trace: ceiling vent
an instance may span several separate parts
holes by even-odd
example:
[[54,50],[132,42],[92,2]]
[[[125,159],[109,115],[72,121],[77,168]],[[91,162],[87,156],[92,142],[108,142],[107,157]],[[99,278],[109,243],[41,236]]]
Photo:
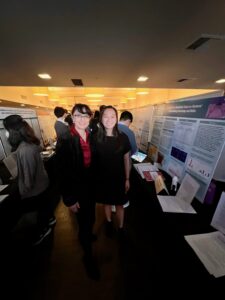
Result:
[[75,87],[76,86],[83,86],[83,83],[81,79],[71,79],[71,80]]
[[177,80],[177,82],[181,82],[189,80],[190,79],[184,78]]
[[225,36],[219,35],[202,34],[202,35],[186,48],[186,49],[191,50],[195,50],[200,47],[207,42],[212,39],[213,40],[225,40]]

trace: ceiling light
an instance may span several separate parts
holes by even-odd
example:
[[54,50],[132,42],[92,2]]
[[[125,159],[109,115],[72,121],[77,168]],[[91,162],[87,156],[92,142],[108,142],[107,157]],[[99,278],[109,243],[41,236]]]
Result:
[[26,105],[22,103],[22,104],[19,105],[23,107],[25,106],[26,106]]
[[97,98],[100,97],[104,97],[104,94],[87,94],[84,96],[89,97]]
[[46,93],[35,93],[32,95],[37,96],[48,96],[48,94]]
[[49,98],[49,101],[54,102],[58,102],[60,100],[58,99],[51,98],[50,100]]
[[102,102],[104,100],[100,99],[89,99],[86,101],[91,102]]
[[220,79],[216,81],[214,82],[216,83],[220,83],[218,84],[222,83],[225,83],[225,79]]
[[140,92],[142,91],[138,92],[135,94],[141,95],[145,95],[149,93],[150,92],[144,91]]
[[140,82],[144,82],[148,80],[148,77],[144,76],[139,76],[141,77],[138,77],[137,81]]
[[38,78],[39,77],[43,79],[51,79],[51,76],[50,75],[46,73],[41,73],[43,74],[38,74]]
[[131,100],[135,100],[137,98],[135,97],[128,97],[125,99]]

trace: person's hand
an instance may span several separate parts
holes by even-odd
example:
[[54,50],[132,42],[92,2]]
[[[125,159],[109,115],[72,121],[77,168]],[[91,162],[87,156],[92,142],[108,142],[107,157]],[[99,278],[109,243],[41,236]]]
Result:
[[80,206],[78,202],[75,203],[75,204],[69,207],[69,208],[72,212],[77,213],[80,208]]
[[126,179],[125,184],[125,193],[127,193],[130,188],[130,183],[129,179]]

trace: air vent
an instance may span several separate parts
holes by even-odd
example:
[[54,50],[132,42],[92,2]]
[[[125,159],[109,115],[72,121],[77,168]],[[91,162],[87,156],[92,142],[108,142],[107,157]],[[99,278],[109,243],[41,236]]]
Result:
[[72,83],[73,81],[74,86],[83,86],[83,83],[81,79],[71,79]]
[[189,80],[190,79],[184,78],[177,80],[177,82],[181,82]]
[[211,39],[216,40],[225,40],[225,36],[217,35],[206,34],[202,34],[201,36],[186,48],[186,49],[191,50],[195,50],[200,47]]
[[210,38],[206,38],[202,37],[196,40],[190,45],[185,49],[191,50],[194,50],[198,48],[208,41],[209,39],[210,41]]

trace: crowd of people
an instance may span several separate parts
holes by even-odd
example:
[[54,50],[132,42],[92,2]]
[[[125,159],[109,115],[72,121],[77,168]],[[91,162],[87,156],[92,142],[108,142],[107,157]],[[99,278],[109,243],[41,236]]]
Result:
[[[128,200],[127,194],[130,188],[131,155],[137,151],[137,147],[134,134],[129,128],[133,118],[130,112],[124,111],[118,120],[118,111],[112,106],[101,106],[99,111],[96,111],[94,117],[90,108],[84,104],[76,104],[70,114],[62,107],[55,107],[54,112],[57,119],[54,126],[56,134],[56,164],[57,175],[63,202],[76,217],[78,226],[78,238],[83,251],[83,262],[88,275],[91,279],[100,279],[100,274],[92,250],[92,244],[97,238],[93,231],[95,220],[95,206],[97,202],[103,204],[105,215],[105,232],[108,238],[112,238],[116,228],[119,238],[123,239],[125,234],[124,229],[124,205]],[[3,122],[8,140],[16,156],[18,172],[18,184],[21,199],[18,203],[18,209],[22,212],[33,210],[38,211],[37,232],[33,244],[38,246],[52,231],[56,222],[52,200],[49,196],[49,179],[40,154],[41,149],[39,141],[30,125],[19,115],[12,115],[5,118]],[[114,206],[117,224],[113,224],[112,215],[112,206]]]

